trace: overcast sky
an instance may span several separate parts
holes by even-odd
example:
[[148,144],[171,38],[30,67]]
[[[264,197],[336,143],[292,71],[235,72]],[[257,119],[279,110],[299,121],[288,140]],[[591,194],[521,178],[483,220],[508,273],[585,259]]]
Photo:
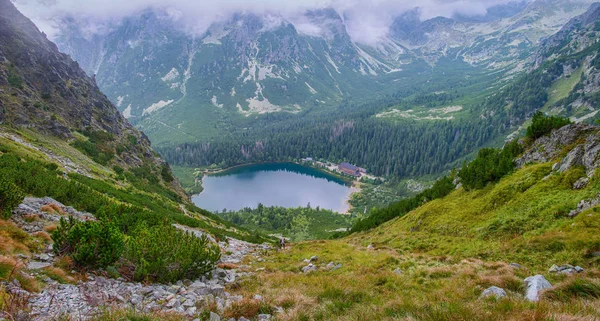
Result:
[[[133,15],[147,8],[164,9],[174,19],[185,25],[187,29],[197,33],[203,33],[214,21],[228,18],[233,12],[270,13],[283,16],[292,20],[301,13],[309,9],[332,7],[345,17],[348,30],[353,39],[358,42],[371,43],[385,35],[394,17],[416,6],[420,6],[423,19],[439,16],[451,16],[455,14],[478,15],[485,14],[487,8],[499,4],[510,2],[512,0],[208,0],[48,0],[12,0],[21,11],[35,22],[41,30],[45,32],[52,38],[60,31],[59,21],[66,17],[73,17],[87,23],[87,32],[101,32],[106,26],[117,22],[125,16]],[[310,26],[302,26],[308,30]]]

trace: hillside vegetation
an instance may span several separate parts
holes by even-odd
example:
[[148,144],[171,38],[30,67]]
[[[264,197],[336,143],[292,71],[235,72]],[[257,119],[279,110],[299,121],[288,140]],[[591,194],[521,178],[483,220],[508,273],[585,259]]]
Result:
[[[581,148],[587,139],[586,151],[592,151],[598,142],[599,127],[569,125],[532,143],[519,159],[526,160],[544,148],[554,156],[539,162],[516,161],[521,166],[498,180],[479,188],[467,189],[460,187],[443,197],[426,202],[417,208],[373,229],[353,234],[341,240],[307,242],[294,245],[290,250],[274,254],[260,265],[267,270],[245,284],[241,291],[262,291],[269,300],[289,306],[281,320],[565,320],[572,319],[593,320],[600,312],[600,283],[596,280],[600,275],[600,208],[597,197],[600,190],[600,177],[589,163],[572,162],[570,167],[561,165],[569,163],[569,152]],[[523,278],[542,273],[554,286],[543,292],[539,303],[530,303],[522,297],[526,287]],[[569,264],[582,266],[586,272],[573,275],[547,272],[553,264]],[[504,299],[480,298],[483,290],[491,286],[503,288],[509,294]],[[318,256],[312,262],[316,270],[308,273],[301,272],[311,256]],[[569,143],[554,151],[553,142],[560,142]]]

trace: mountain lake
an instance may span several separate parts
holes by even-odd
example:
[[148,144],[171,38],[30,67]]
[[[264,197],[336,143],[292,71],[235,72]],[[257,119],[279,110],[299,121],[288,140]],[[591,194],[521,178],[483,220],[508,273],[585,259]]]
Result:
[[226,210],[239,210],[246,207],[255,208],[260,203],[266,206],[278,206],[290,208],[310,205],[344,213],[350,208],[347,202],[351,194],[355,191],[350,184],[342,179],[313,168],[293,163],[265,163],[237,167],[214,174],[204,176],[202,183],[204,190],[199,194],[192,197],[193,202],[199,207],[212,212]]

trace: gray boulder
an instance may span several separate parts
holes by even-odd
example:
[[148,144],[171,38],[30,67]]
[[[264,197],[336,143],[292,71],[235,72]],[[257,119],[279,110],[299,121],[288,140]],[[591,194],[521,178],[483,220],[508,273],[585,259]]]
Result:
[[549,281],[548,281],[541,275],[537,275],[526,278],[524,281],[527,288],[525,298],[531,302],[537,302],[539,299],[539,292],[544,289],[551,288],[552,286]]
[[583,178],[579,178],[574,184],[573,182],[573,189],[575,189],[577,190],[585,188],[588,184],[589,180],[589,178],[585,177],[581,177]]
[[580,266],[575,267],[569,264],[565,264],[565,265],[558,266],[553,264],[549,270],[550,273],[573,274],[580,273],[584,271]]
[[210,312],[210,314],[209,321],[221,321],[221,319],[219,315],[213,312]]
[[507,295],[504,289],[500,288],[496,286],[491,286],[483,291],[480,297],[482,298],[489,297],[494,296],[492,297],[499,298],[506,297]]
[[316,271],[317,269],[317,267],[311,263],[306,266],[302,268],[302,272],[305,273],[309,273],[313,271]]

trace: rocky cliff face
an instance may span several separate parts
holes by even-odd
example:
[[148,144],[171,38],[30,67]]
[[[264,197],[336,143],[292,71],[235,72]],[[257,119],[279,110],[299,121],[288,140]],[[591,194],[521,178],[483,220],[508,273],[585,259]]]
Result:
[[[9,0],[0,0],[0,122],[4,126],[17,129],[27,128],[49,135],[57,136],[72,143],[80,141],[81,149],[96,160],[100,160],[105,165],[119,165],[125,168],[143,166],[147,165],[158,170],[167,164],[155,155],[146,136],[131,125],[126,120],[98,88],[94,79],[89,77],[69,56],[59,52],[57,46],[46,38],[31,21],[22,15]],[[178,185],[174,183],[173,187],[183,194]],[[98,157],[101,153],[104,158]]]

